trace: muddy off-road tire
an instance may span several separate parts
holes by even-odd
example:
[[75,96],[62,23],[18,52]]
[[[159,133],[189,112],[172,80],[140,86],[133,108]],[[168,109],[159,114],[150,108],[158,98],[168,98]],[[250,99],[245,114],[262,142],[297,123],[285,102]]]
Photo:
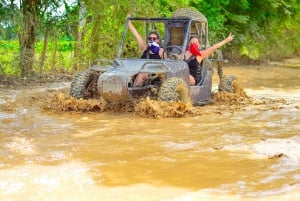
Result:
[[173,78],[168,78],[168,79],[164,81],[159,91],[159,100],[164,101],[172,101],[176,102],[180,101],[186,103],[190,101],[190,99],[189,90],[185,81],[180,78],[176,77],[171,77]]
[[228,76],[223,76],[221,83],[219,87],[219,91],[224,91],[232,93],[235,93],[235,89],[233,83],[237,81],[237,77],[233,75],[226,75]]
[[84,99],[95,98],[99,98],[99,94],[97,88],[97,83],[100,73],[95,71],[87,70],[77,74],[74,78],[71,84],[70,95],[71,96],[77,99],[83,98]]

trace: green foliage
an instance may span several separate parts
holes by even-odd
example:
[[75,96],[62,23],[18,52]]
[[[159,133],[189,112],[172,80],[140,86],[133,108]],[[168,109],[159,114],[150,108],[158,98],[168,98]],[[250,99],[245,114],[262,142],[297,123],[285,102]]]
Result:
[[6,51],[14,51],[19,49],[18,46],[18,45],[17,41],[11,41],[1,40],[0,43],[0,49]]
[[[20,75],[19,62],[19,45],[17,40],[9,41],[5,41],[1,40],[0,43],[0,74],[16,75]],[[51,64],[52,66],[52,60],[51,55],[54,51],[54,47],[52,43],[49,44],[48,49],[48,55],[45,62],[44,71],[53,70],[59,71],[64,70],[71,70],[72,53],[73,47],[73,42],[71,41],[60,40],[58,43],[58,56],[55,69],[52,69]],[[36,52],[35,59],[36,61],[35,70],[38,71],[38,65],[37,67],[38,62],[37,62],[41,54],[42,48],[42,43],[38,42],[36,45]]]
[[19,48],[18,41],[5,41],[1,40],[0,43],[0,74],[17,75],[20,73],[20,69],[18,68],[19,56]]
[[[73,51],[74,47],[74,41],[66,40],[61,39],[60,41],[59,39],[57,50],[60,52],[69,52]],[[37,52],[41,52],[43,48],[43,41],[38,41],[36,44],[36,50]],[[47,50],[52,51],[53,51],[55,47],[54,46],[53,42],[52,41],[48,44],[47,49]]]
[[[105,1],[95,0],[81,0],[75,1],[71,4],[66,1],[51,0],[47,1],[42,0],[39,9],[39,20],[37,37],[36,46],[35,71],[40,70],[38,64],[42,56],[42,51],[46,49],[45,62],[42,71],[55,70],[63,68],[72,69],[75,63],[87,65],[97,58],[113,59],[116,55],[122,35],[125,21],[128,11],[134,17],[170,17],[175,10],[184,7],[194,7],[207,17],[209,24],[209,36],[211,44],[219,41],[226,37],[230,32],[236,36],[233,42],[222,47],[226,56],[237,58],[242,55],[255,59],[276,59],[289,56],[300,51],[300,5],[298,0],[268,0],[264,1],[250,0],[179,0],[175,1],[171,0],[148,1],[144,0],[126,0],[122,1],[110,0]],[[22,18],[20,10],[17,5],[17,0],[10,1],[0,1],[0,43],[0,73],[19,74],[19,38],[22,25]],[[128,34],[126,50],[126,55],[140,55],[137,44],[132,34]],[[66,9],[66,13],[60,13],[56,12],[61,5]],[[48,44],[44,43],[45,33],[49,33]],[[138,31],[142,33],[144,28],[137,26]],[[79,15],[83,7],[85,12]]]
[[[259,1],[251,1],[250,6],[254,10],[258,11],[254,13],[250,11],[248,13],[251,19],[250,28],[246,30],[246,37],[254,40],[254,43],[250,45],[246,44],[248,48],[257,49],[259,53],[257,57],[249,56],[255,58],[268,59],[272,59],[285,57],[294,53],[296,48],[293,48],[293,42],[289,40],[290,35],[291,31],[294,34],[298,35],[292,27],[294,27],[289,24],[294,21],[296,16],[295,14],[299,13],[299,5],[294,1],[271,0],[267,1],[268,5],[269,5],[266,10],[266,3]],[[299,28],[299,23],[293,25]]]

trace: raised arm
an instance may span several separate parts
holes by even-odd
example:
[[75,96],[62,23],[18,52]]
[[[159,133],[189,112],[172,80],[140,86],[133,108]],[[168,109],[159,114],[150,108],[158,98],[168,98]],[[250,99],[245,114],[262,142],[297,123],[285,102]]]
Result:
[[[147,49],[147,45],[138,32],[130,20],[129,19],[128,25],[129,29],[133,34],[137,41],[140,49],[143,51]],[[129,13],[127,16],[127,18],[131,16]]]
[[232,41],[234,37],[235,36],[230,33],[228,37],[222,41],[218,43],[217,43],[205,50],[201,51],[201,58],[202,56],[201,60],[207,57],[217,49],[226,44],[227,43]]

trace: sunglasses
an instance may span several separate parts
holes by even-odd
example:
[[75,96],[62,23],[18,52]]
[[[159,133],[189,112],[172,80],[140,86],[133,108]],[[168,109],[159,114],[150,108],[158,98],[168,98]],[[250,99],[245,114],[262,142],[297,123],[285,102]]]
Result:
[[151,40],[149,41],[153,40],[153,41],[158,39],[156,38],[158,37],[148,37],[148,40]]

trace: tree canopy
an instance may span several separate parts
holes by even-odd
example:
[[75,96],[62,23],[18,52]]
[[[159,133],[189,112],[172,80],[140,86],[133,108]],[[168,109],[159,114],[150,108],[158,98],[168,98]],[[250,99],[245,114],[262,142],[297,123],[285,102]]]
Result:
[[[121,1],[109,0],[105,1],[95,0],[65,0],[61,1],[55,0],[0,0],[0,52],[6,52],[8,47],[15,51],[10,59],[0,56],[0,73],[9,73],[25,75],[34,72],[41,72],[63,68],[75,70],[91,62],[97,58],[105,58],[110,59],[115,57],[128,11],[132,16],[149,17],[170,17],[173,11],[183,7],[194,7],[208,18],[210,43],[218,42],[227,36],[230,32],[237,36],[231,44],[224,46],[226,56],[236,61],[241,57],[245,56],[251,59],[269,60],[287,57],[297,53],[300,49],[300,3],[296,0],[242,0],[238,1],[232,0],[179,0],[175,1],[169,0],[150,1],[142,0],[127,0]],[[72,56],[67,57],[61,52],[70,51]],[[14,65],[14,70],[9,71],[12,67]],[[133,41],[132,46],[137,46]]]

